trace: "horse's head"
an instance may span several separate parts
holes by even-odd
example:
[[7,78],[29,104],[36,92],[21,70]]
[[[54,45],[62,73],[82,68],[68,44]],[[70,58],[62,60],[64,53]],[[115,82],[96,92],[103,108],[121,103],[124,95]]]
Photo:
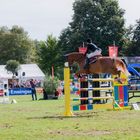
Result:
[[74,52],[70,53],[65,55],[65,56],[67,60],[68,61],[70,66],[72,66],[72,64],[76,62],[76,63],[80,64],[78,65],[84,64],[85,57],[84,54],[77,52]]

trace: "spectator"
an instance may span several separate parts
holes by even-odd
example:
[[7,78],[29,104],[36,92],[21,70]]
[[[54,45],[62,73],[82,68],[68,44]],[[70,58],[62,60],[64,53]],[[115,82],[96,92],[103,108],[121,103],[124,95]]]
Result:
[[32,79],[31,78],[30,83],[32,90],[32,100],[37,100],[37,96],[35,86],[34,80]]
[[58,90],[55,90],[55,97],[58,97],[59,95],[59,94]]
[[64,88],[63,86],[62,92],[63,96],[65,93]]
[[48,99],[48,97],[47,93],[43,87],[43,99],[46,100]]
[[58,99],[59,93],[56,88],[55,90],[53,99]]

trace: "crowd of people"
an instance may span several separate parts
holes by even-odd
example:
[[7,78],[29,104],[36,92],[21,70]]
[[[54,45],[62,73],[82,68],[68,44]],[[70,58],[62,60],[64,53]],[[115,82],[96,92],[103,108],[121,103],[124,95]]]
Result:
[[[39,92],[43,94],[43,99],[48,99],[48,97],[49,99],[48,94],[43,87],[43,81],[35,79],[23,80],[25,81],[17,79],[16,79],[12,79],[8,81],[8,88],[12,90],[14,89],[17,90],[19,88],[31,88],[32,92],[32,100],[37,100],[37,96],[36,91],[38,94],[38,90],[39,88]],[[60,96],[63,95],[64,89],[64,83],[65,82],[61,81],[59,86],[55,89],[54,96],[53,98],[57,98],[56,99]],[[4,88],[7,89],[7,87]]]
[[[31,79],[23,81],[20,81],[16,79],[12,80],[10,80],[8,84],[9,84],[8,87],[11,88],[31,88],[31,81],[30,83]],[[36,86],[37,87],[42,87],[42,81],[40,80],[34,79],[34,83]]]

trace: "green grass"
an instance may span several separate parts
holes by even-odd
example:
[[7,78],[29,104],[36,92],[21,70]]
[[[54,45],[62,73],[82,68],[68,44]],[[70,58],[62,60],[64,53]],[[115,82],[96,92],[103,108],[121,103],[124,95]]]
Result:
[[11,96],[9,100],[16,99],[17,104],[0,104],[0,140],[140,140],[140,111],[131,110],[119,111],[108,111],[102,110],[84,111],[75,112],[75,116],[67,118],[63,116],[64,112],[64,102],[63,97],[58,100],[44,100],[32,101],[30,96]]

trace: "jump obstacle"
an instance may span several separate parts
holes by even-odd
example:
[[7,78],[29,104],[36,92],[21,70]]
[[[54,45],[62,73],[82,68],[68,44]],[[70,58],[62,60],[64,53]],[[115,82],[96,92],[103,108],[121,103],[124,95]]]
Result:
[[[5,90],[4,85],[4,84],[3,80],[0,80],[0,103],[3,104],[8,104],[9,102],[9,94],[8,90]],[[5,94],[6,92],[6,96]]]
[[[81,87],[80,89],[80,93],[85,92],[87,97],[83,97],[83,96],[79,98],[75,98],[71,100],[70,95],[70,69],[67,64],[64,69],[64,82],[65,100],[65,110],[64,115],[67,116],[73,116],[73,112],[71,111],[71,101],[80,101],[82,102],[78,105],[74,105],[72,108],[73,108],[73,111],[84,110],[102,109],[117,109],[119,110],[128,109],[128,91],[127,84],[128,86],[127,77],[123,74],[121,74],[121,77],[122,83],[118,82],[114,77],[112,78],[105,79],[103,78],[87,79],[83,79],[79,82],[87,82],[91,81],[96,82],[106,82],[108,81],[112,83],[112,87],[95,87],[91,88],[87,87]],[[108,96],[92,97],[88,97],[89,90],[90,91],[103,91],[105,90],[109,90],[112,92],[112,96]],[[109,100],[113,101],[108,104],[91,104],[96,100]],[[87,103],[82,103],[85,102]],[[88,85],[87,83],[86,85]]]

